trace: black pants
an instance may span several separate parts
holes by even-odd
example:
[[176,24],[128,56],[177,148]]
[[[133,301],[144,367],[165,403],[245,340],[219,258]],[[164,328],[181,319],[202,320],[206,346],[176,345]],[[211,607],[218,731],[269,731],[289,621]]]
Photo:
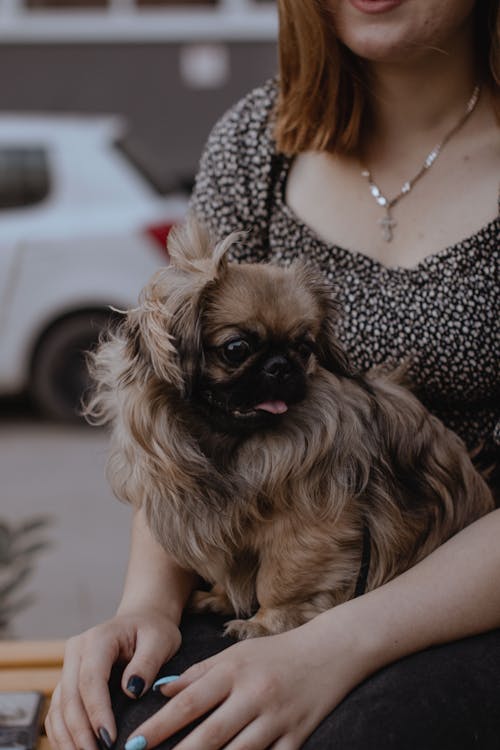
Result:
[[[324,719],[303,746],[304,750],[494,750],[500,750],[500,629],[489,633],[431,649],[405,658],[383,669],[352,691],[336,709]],[[215,616],[192,615],[183,621],[183,644],[177,655],[161,669],[160,675],[179,674],[189,666],[222,650],[234,641],[221,636],[223,620]],[[150,691],[137,701],[126,698],[119,687],[120,674],[116,670],[111,682],[112,697],[119,730],[117,749],[121,750],[126,739],[138,725],[163,705],[166,699]],[[173,748],[193,725],[160,745],[163,750]]]

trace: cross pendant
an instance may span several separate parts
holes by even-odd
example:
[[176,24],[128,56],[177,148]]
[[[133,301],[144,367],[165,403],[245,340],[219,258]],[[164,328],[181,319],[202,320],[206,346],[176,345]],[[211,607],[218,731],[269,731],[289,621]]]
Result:
[[390,209],[388,207],[386,210],[386,216],[376,222],[382,226],[383,232],[383,237],[385,241],[390,242],[393,238],[393,229],[397,224],[396,220],[393,219],[390,213]]

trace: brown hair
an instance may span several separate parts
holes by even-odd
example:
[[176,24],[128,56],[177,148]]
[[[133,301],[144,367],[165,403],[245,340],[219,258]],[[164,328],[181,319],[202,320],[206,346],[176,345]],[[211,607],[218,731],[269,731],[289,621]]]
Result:
[[[275,133],[278,150],[291,155],[308,149],[341,153],[358,153],[371,118],[364,63],[337,39],[327,0],[278,0],[280,20],[279,54],[280,72],[280,93],[277,106]],[[476,47],[481,78],[492,89],[497,116],[500,120],[500,0],[477,1],[476,14]]]

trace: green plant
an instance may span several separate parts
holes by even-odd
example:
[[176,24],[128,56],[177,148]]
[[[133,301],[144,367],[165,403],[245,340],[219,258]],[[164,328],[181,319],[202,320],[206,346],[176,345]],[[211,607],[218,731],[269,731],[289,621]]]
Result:
[[4,520],[0,522],[0,635],[4,635],[7,631],[12,617],[20,611],[33,603],[35,597],[31,594],[19,594],[19,590],[24,586],[33,571],[36,557],[49,546],[44,533],[50,522],[50,518],[43,516],[37,516],[16,524],[8,523]]

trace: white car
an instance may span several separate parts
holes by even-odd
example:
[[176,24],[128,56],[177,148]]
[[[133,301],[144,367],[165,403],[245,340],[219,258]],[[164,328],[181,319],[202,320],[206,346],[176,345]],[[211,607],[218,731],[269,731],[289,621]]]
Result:
[[76,419],[80,398],[88,382],[82,352],[92,347],[111,314],[110,308],[126,309],[136,304],[139,291],[154,271],[166,262],[166,236],[171,225],[185,216],[187,202],[184,196],[166,198],[159,195],[143,174],[129,161],[120,145],[124,125],[117,119],[110,117],[0,115],[0,396],[12,395],[28,391],[45,414],[60,420]]

